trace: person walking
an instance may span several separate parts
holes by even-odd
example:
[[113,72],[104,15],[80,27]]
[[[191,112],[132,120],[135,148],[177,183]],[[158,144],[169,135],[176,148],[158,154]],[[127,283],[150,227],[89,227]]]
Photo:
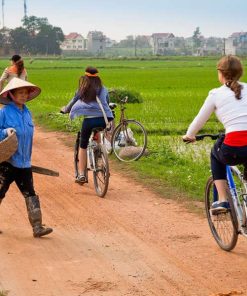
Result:
[[0,91],[2,91],[4,84],[5,81],[9,82],[14,78],[19,78],[23,80],[27,80],[27,72],[24,66],[24,63],[20,55],[13,55],[10,61],[11,61],[11,66],[8,67],[4,70],[0,79]]
[[42,225],[42,216],[39,198],[34,189],[33,180],[33,176],[31,166],[31,160],[34,126],[31,114],[26,105],[26,102],[32,100],[40,94],[41,89],[33,84],[18,78],[13,78],[6,86],[0,94],[0,103],[5,105],[0,111],[0,141],[2,141],[9,137],[14,133],[16,133],[18,144],[16,152],[6,161],[0,163],[0,204],[1,204],[12,182],[15,182],[24,197],[27,209],[29,220],[33,230],[33,237],[41,237],[52,232],[52,228],[47,228]]

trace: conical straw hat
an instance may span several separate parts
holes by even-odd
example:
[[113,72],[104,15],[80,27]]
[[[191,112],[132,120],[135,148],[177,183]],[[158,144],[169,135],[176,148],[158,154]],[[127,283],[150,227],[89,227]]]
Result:
[[16,151],[18,147],[18,142],[17,138],[16,133],[12,133],[11,135],[6,138],[2,141],[0,143],[0,163],[8,160]]
[[0,103],[5,105],[10,103],[11,100],[8,97],[8,92],[15,89],[25,87],[29,89],[29,96],[27,100],[28,101],[32,100],[40,94],[41,90],[40,88],[33,84],[24,80],[17,78],[13,78],[5,87],[0,94]]

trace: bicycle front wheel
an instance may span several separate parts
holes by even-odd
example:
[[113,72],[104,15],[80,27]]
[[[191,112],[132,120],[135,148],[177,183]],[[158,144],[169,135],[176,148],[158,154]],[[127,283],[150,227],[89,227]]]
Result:
[[144,153],[147,146],[147,134],[145,129],[142,124],[137,121],[133,120],[125,120],[118,125],[114,131],[112,138],[112,147],[113,151],[117,158],[121,161],[127,162],[134,161],[138,160]]
[[95,171],[93,171],[93,176],[95,189],[96,193],[98,196],[103,198],[106,194],[108,189],[110,173],[109,172],[109,168],[108,155],[104,145],[100,144],[98,144],[98,145],[94,152],[95,160]]
[[226,251],[231,251],[236,245],[238,238],[238,233],[237,226],[236,215],[231,195],[228,199],[230,206],[230,210],[224,213],[220,213],[216,215],[212,215],[210,210],[211,206],[214,201],[218,200],[218,194],[215,186],[212,177],[210,177],[207,182],[205,190],[205,208],[210,229],[214,238],[219,246]]
[[74,148],[74,167],[75,177],[76,179],[79,173],[78,167],[79,159],[79,148],[80,136],[80,132],[78,132]]

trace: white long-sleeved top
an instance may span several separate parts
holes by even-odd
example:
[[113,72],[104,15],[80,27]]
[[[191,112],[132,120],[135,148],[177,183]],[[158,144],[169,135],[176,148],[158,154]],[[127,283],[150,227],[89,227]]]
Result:
[[230,88],[225,85],[210,91],[208,96],[205,101],[198,114],[190,125],[187,131],[186,135],[190,137],[194,137],[197,133],[204,125],[214,111],[218,119],[223,125],[225,129],[226,134],[231,132],[247,130],[247,83],[240,83],[243,87],[240,100],[236,99],[235,94]]

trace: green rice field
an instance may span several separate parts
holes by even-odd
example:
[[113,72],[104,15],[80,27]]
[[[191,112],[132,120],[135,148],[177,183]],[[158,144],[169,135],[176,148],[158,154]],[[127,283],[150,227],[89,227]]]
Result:
[[[212,143],[208,141],[191,145],[186,145],[181,141],[181,137],[196,114],[208,94],[209,90],[218,86],[216,67],[217,58],[200,58],[176,57],[168,59],[154,60],[52,60],[34,60],[31,64],[27,58],[25,61],[30,81],[42,87],[42,93],[39,98],[29,103],[36,122],[58,130],[76,131],[80,125],[79,119],[72,125],[67,117],[59,114],[59,109],[68,102],[76,90],[79,76],[84,73],[84,68],[89,65],[96,66],[99,70],[105,86],[109,88],[117,88],[121,87],[137,91],[141,94],[144,100],[143,104],[127,104],[127,117],[136,119],[142,122],[148,133],[148,145],[149,155],[130,165],[119,166],[126,174],[131,168],[139,177],[156,190],[166,196],[184,196],[198,200],[202,200],[205,181],[210,173],[209,162],[209,153]],[[203,130],[215,132],[222,130],[222,126],[217,121],[213,115]],[[3,69],[8,64],[8,60],[0,60],[0,68]],[[245,67],[247,60],[243,60]]]

